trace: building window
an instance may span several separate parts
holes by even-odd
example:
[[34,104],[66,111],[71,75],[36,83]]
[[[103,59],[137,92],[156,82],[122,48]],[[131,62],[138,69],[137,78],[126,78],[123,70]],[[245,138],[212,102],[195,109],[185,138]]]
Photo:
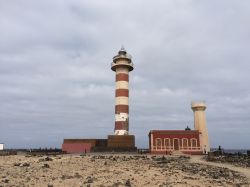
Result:
[[162,142],[161,138],[156,138],[156,147],[157,151],[158,149],[162,149]]
[[197,147],[197,139],[192,138],[191,141],[191,145],[192,149],[196,149]]
[[170,142],[171,150],[175,149],[174,148],[174,140],[172,139],[170,139]]
[[170,139],[169,138],[165,138],[164,141],[164,145],[166,149],[170,149],[171,148]]
[[182,148],[184,149],[188,149],[188,139],[187,138],[183,138],[182,141]]
[[173,146],[174,150],[179,150],[180,148],[180,143],[178,138],[174,138],[173,141]]

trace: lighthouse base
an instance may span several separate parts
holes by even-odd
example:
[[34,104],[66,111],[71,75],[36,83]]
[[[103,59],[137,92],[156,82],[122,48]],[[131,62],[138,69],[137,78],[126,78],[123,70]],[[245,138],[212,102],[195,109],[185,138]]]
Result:
[[135,136],[133,135],[108,135],[108,139],[64,139],[64,141],[62,145],[62,150],[66,153],[79,153],[98,152],[137,152],[137,148],[135,146]]
[[135,148],[135,136],[133,135],[108,135],[107,146],[107,147],[118,148]]
[[105,147],[95,147],[91,150],[94,152],[137,152],[137,148],[135,146],[135,136],[133,135],[108,135],[107,144],[107,146]]
[[107,147],[110,149],[113,149],[114,151],[118,150],[131,151],[136,151],[135,142],[135,136],[133,135],[108,135]]

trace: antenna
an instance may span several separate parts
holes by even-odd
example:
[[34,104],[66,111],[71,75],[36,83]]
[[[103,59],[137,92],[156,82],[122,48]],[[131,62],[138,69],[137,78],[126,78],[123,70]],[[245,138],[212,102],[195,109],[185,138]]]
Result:
[[126,51],[123,44],[121,46],[121,51]]

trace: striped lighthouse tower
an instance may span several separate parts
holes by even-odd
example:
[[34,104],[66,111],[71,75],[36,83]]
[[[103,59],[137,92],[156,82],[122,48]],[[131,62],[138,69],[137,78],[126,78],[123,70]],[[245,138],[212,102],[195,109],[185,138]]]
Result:
[[123,46],[116,56],[113,57],[113,61],[111,65],[111,69],[116,72],[116,81],[115,86],[116,84],[115,95],[115,126],[114,131],[115,135],[128,135],[129,127],[129,72],[133,70],[133,64],[131,60],[131,56],[127,53]]

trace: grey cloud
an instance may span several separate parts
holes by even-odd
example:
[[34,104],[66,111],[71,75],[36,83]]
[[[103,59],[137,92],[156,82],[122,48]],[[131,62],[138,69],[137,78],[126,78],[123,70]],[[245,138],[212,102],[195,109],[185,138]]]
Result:
[[[249,47],[250,27],[248,23],[249,11],[249,1],[198,1],[192,0],[184,1],[135,1],[131,2],[121,1],[40,1],[23,0],[19,1],[0,1],[0,116],[0,141],[6,143],[8,147],[35,147],[44,146],[59,147],[63,139],[69,137],[104,137],[108,134],[112,134],[114,123],[114,73],[110,69],[110,63],[122,44],[133,57],[135,68],[130,77],[130,127],[131,133],[135,134],[138,147],[147,147],[147,133],[152,129],[183,129],[188,125],[193,127],[193,114],[189,104],[194,100],[205,100],[207,104],[207,120],[211,143],[215,148],[219,145],[229,148],[249,148],[248,134],[250,133],[249,124],[250,99],[249,80]],[[234,136],[240,137],[235,141]]]

